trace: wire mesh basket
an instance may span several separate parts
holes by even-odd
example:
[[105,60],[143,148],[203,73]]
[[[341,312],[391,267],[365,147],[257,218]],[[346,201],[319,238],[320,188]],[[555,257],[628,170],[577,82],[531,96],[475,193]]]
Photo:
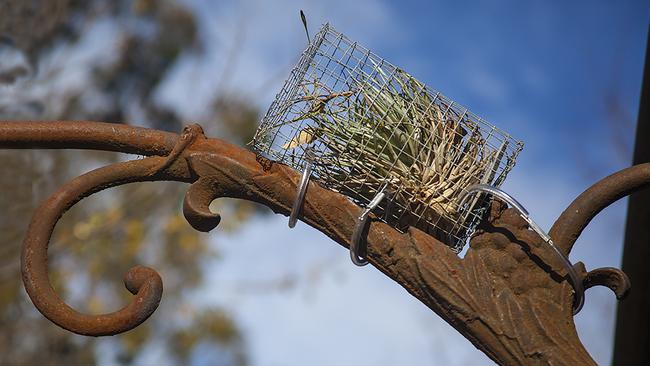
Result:
[[486,203],[476,199],[459,207],[458,196],[472,184],[488,184],[499,187],[514,164],[523,145],[458,104],[418,81],[404,71],[394,66],[325,24],[304,52],[264,117],[252,142],[255,152],[273,160],[302,171],[309,161],[312,166],[312,175],[322,186],[346,195],[356,203],[364,207],[384,188],[390,195],[373,211],[377,217],[401,231],[414,226],[438,238],[456,251],[461,250],[485,211]]

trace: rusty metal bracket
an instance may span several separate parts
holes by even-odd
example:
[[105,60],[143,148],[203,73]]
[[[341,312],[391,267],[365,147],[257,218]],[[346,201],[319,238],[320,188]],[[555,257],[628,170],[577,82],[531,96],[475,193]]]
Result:
[[560,260],[569,276],[569,280],[574,290],[574,306],[573,315],[577,314],[582,308],[584,304],[584,288],[582,279],[578,275],[570,261],[555,245],[552,240],[530,216],[528,211],[514,198],[500,189],[486,184],[476,184],[467,188],[459,198],[459,206],[465,205],[469,197],[474,194],[487,193],[499,198],[514,208],[518,210],[522,218],[527,222],[529,227],[539,235],[548,245]]
[[[183,212],[189,224],[198,231],[209,231],[218,225],[221,217],[208,209],[212,200],[222,197],[233,197],[261,203],[277,213],[289,215],[293,206],[298,172],[286,166],[261,159],[251,152],[221,140],[206,138],[198,125],[189,126],[180,134],[115,124],[78,121],[77,122],[0,122],[0,148],[21,149],[90,149],[122,152],[147,156],[142,159],[117,163],[96,169],[73,179],[60,188],[36,209],[25,237],[21,260],[23,281],[29,297],[40,312],[56,324],[75,333],[94,336],[111,335],[130,330],[146,320],[156,310],[162,295],[163,285],[160,277],[153,269],[141,266],[134,267],[125,274],[125,287],[135,295],[131,302],[116,312],[98,315],[82,314],[68,306],[53,289],[48,279],[47,250],[54,227],[65,211],[85,197],[105,189],[133,182],[169,180],[190,183],[183,204]],[[364,259],[395,281],[446,321],[494,361],[501,364],[594,364],[578,338],[572,319],[572,288],[565,280],[566,268],[554,261],[554,255],[544,241],[515,210],[493,201],[487,215],[472,239],[467,254],[461,259],[443,243],[413,227],[404,234],[379,221],[370,221],[363,235],[367,248]],[[596,214],[614,201],[650,184],[650,164],[642,164],[621,171],[595,184],[576,199],[554,224],[550,236],[563,254],[567,255],[581,231]],[[349,249],[362,209],[340,194],[312,184],[305,193],[301,219],[343,246]],[[628,277],[619,270],[607,267],[587,272],[581,262],[573,265],[586,289],[601,284],[611,289],[622,299],[630,288]]]

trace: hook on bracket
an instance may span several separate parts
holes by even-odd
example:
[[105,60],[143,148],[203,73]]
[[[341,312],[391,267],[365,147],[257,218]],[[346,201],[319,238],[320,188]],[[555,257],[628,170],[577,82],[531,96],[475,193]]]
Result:
[[288,224],[289,228],[294,228],[296,224],[303,205],[307,189],[310,179],[313,165],[314,154],[312,148],[307,148],[305,152],[305,165],[298,188],[298,193],[293,205],[290,215]]
[[358,266],[364,266],[368,264],[368,262],[365,254],[366,252],[365,248],[362,248],[361,237],[368,221],[369,213],[378,206],[381,201],[387,196],[385,184],[362,212],[358,219],[354,229],[350,246],[350,256],[353,263]]

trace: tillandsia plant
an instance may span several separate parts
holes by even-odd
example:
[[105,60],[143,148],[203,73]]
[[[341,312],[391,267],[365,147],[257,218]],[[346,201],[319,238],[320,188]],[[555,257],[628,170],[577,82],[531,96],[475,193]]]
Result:
[[463,220],[456,199],[466,188],[479,182],[483,172],[492,169],[496,162],[497,150],[484,149],[485,141],[476,124],[454,110],[445,102],[436,102],[423,84],[399,68],[390,76],[379,67],[374,67],[378,74],[373,78],[348,77],[347,91],[333,92],[325,85],[316,82],[302,86],[304,94],[292,103],[311,103],[305,112],[283,123],[288,124],[303,122],[306,126],[299,131],[282,148],[289,150],[311,146],[320,152],[314,159],[313,164],[326,166],[328,174],[319,177],[328,187],[344,181],[343,193],[360,202],[385,186],[398,207],[405,209],[407,215],[401,215],[400,226],[415,225],[429,232],[440,230],[448,233],[457,221]]
[[252,143],[257,153],[271,160],[288,165],[298,170],[307,171],[324,187],[344,194],[363,207],[368,207],[383,189],[387,196],[373,211],[375,217],[403,232],[410,226],[415,226],[443,241],[456,251],[460,251],[482,217],[486,202],[476,199],[459,207],[458,197],[471,185],[484,184],[499,187],[512,167],[523,144],[443,95],[426,86],[401,69],[396,67],[325,24],[304,52],[264,117]]

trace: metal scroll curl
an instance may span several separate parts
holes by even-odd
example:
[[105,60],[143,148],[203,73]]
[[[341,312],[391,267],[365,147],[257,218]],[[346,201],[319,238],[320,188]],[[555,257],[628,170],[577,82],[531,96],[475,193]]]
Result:
[[[22,278],[27,292],[35,307],[47,318],[59,326],[77,334],[92,336],[99,336],[119,334],[135,328],[147,319],[157,308],[162,297],[163,285],[160,275],[153,269],[143,266],[132,267],[125,275],[124,280],[125,287],[135,296],[131,302],[119,310],[111,313],[96,315],[83,314],[73,309],[60,298],[51,285],[48,274],[47,255],[48,245],[55,226],[64,213],[82,199],[105,189],[136,182],[159,181],[178,181],[185,182],[193,180],[185,174],[180,174],[171,167],[181,154],[203,131],[197,124],[186,128],[167,157],[156,156],[108,165],[89,172],[73,179],[63,186],[38,207],[34,214],[24,241],[21,259]],[[213,228],[218,224],[219,215],[213,214],[196,217],[186,215],[188,221],[197,229]],[[188,192],[188,196],[198,191],[193,184]],[[193,198],[185,202],[195,202]]]
[[146,320],[157,308],[161,299],[163,288],[162,280],[156,271],[148,267],[138,266],[131,268],[124,277],[125,287],[136,296],[131,302],[118,311],[106,314],[96,315],[83,314],[73,309],[60,298],[53,288],[48,278],[47,253],[48,245],[54,228],[63,213],[80,200],[103,189],[134,182],[165,180],[165,175],[158,173],[150,174],[166,160],[161,157],[150,157],[144,159],[113,164],[97,169],[73,179],[58,190],[35,211],[24,242],[21,260],[23,280],[27,293],[38,310],[47,318],[61,327],[78,334],[93,336],[114,335],[134,328]]

